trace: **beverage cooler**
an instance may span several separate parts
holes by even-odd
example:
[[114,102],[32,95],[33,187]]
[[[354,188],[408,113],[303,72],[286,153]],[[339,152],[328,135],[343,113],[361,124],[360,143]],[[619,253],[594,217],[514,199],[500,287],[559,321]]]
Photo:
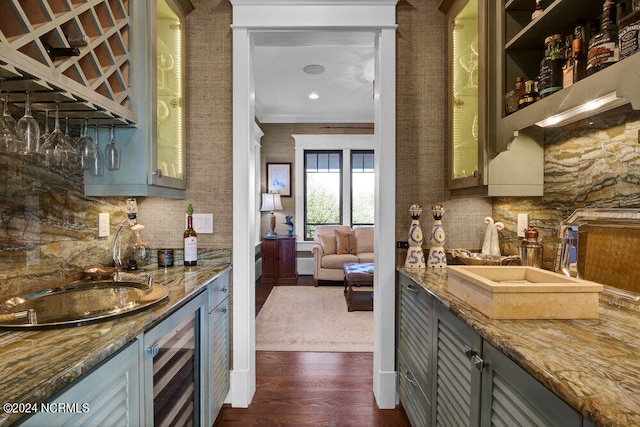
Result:
[[204,372],[204,356],[201,337],[205,336],[206,294],[205,292],[149,331],[144,334],[145,361],[144,365],[145,391],[145,418],[150,426],[153,419],[153,426],[199,426],[204,418],[204,397],[201,392]]

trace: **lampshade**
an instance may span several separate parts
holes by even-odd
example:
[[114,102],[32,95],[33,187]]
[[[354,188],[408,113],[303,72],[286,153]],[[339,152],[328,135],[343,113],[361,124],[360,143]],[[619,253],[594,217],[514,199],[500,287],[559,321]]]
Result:
[[270,211],[283,210],[280,194],[274,193],[262,193],[262,202],[261,211]]

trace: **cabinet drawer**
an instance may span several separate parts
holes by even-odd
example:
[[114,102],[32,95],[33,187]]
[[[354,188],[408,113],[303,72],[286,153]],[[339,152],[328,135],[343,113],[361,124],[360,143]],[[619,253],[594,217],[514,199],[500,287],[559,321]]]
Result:
[[402,405],[413,427],[414,426],[427,426],[431,417],[431,406],[425,394],[419,385],[410,369],[408,367],[401,353],[398,353],[398,391]]
[[209,287],[209,313],[222,301],[229,296],[230,290],[230,275],[228,272],[215,279],[213,283]]
[[431,388],[429,375],[430,363],[431,324],[432,300],[423,288],[407,279],[400,277],[399,318],[398,347],[399,352],[403,354],[407,363],[415,376],[421,388],[429,393]]

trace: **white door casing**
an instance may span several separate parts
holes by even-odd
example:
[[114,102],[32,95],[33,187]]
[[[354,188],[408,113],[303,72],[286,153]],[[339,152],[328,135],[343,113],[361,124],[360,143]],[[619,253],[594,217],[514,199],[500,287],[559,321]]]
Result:
[[395,40],[396,34],[395,11],[397,0],[230,0],[233,7],[233,256],[233,369],[231,373],[231,402],[234,407],[248,407],[255,392],[255,273],[254,266],[256,234],[256,178],[257,171],[254,162],[254,136],[255,97],[251,60],[251,47],[256,35],[270,31],[289,32],[312,31],[316,32],[367,31],[375,35],[376,61],[374,104],[374,126],[376,177],[375,239],[374,320],[374,346],[373,389],[378,406],[383,409],[394,408],[396,401],[395,377],[395,110]]

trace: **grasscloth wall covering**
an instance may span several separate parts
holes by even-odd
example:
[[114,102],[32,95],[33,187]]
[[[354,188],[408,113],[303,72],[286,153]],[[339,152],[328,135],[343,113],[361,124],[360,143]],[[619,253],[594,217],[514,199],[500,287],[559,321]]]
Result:
[[489,198],[448,200],[446,175],[447,165],[447,25],[446,16],[437,10],[439,0],[400,0],[397,6],[397,126],[396,239],[406,241],[411,219],[408,211],[411,204],[418,203],[424,208],[420,221],[425,237],[425,245],[428,246],[428,236],[434,221],[429,209],[435,203],[442,203],[446,210],[443,219],[447,248],[466,247],[480,247],[485,230],[484,217],[491,215],[491,204]]

